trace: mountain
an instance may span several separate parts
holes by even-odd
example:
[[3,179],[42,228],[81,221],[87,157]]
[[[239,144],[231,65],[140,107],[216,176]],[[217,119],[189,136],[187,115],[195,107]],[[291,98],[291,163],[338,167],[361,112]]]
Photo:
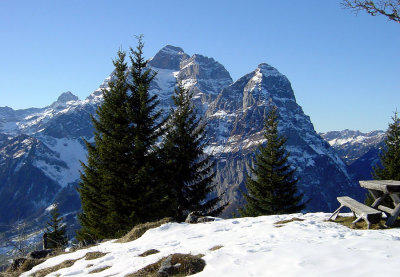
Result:
[[385,131],[378,130],[366,133],[363,133],[359,131],[349,130],[347,129],[342,131],[332,131],[325,133],[320,133],[321,137],[325,139],[331,146],[335,148],[339,155],[346,163],[350,165],[354,162],[359,159],[365,154],[372,149],[378,147],[383,141],[385,137]]
[[372,167],[378,163],[380,150],[384,146],[385,132],[380,130],[372,131],[367,133],[363,133],[359,131],[347,130],[348,129],[341,131],[332,131],[325,133],[320,133],[321,136],[336,150],[339,155],[350,167],[355,174],[357,180],[367,180],[372,179]]
[[359,192],[358,186],[350,175],[347,167],[334,151],[315,131],[309,117],[305,115],[302,109],[297,103],[289,80],[275,68],[266,64],[260,64],[254,71],[244,76],[231,85],[223,89],[206,113],[212,138],[210,150],[217,158],[217,183],[221,186],[220,191],[228,190],[228,200],[242,201],[237,188],[244,188],[244,179],[254,156],[254,151],[259,144],[264,142],[263,133],[263,122],[266,114],[272,105],[277,106],[280,122],[279,129],[288,139],[286,148],[291,154],[290,161],[297,170],[298,184],[299,188],[305,195],[308,202],[307,211],[328,211],[333,209],[336,204],[336,196],[345,194],[357,197]]
[[[308,211],[331,211],[337,206],[336,199],[338,195],[350,195],[357,198],[361,196],[359,187],[351,175],[347,166],[336,153],[315,131],[309,117],[305,115],[302,109],[297,103],[289,80],[275,68],[265,63],[261,64],[253,71],[234,82],[225,68],[215,60],[198,54],[188,55],[181,48],[168,45],[163,48],[149,61],[149,67],[158,73],[150,88],[151,93],[159,96],[161,108],[167,113],[172,102],[171,97],[178,78],[193,94],[195,106],[199,115],[205,118],[210,141],[207,151],[215,156],[216,170],[217,193],[224,193],[225,200],[231,202],[230,209],[224,214],[228,217],[243,200],[238,188],[244,189],[244,180],[257,147],[263,140],[263,120],[270,107],[274,105],[279,108],[280,131],[288,137],[287,149],[291,152],[291,160],[298,173],[300,191],[304,192],[308,201]],[[8,107],[0,108],[0,152],[1,170],[0,197],[5,202],[0,205],[0,224],[10,224],[16,220],[29,217],[33,220],[39,214],[44,214],[46,208],[54,201],[61,202],[59,211],[73,218],[79,209],[79,198],[75,189],[79,179],[80,161],[86,161],[86,152],[82,138],[91,141],[93,137],[93,129],[90,118],[102,101],[102,89],[106,89],[114,74],[110,74],[100,86],[84,100],[80,100],[70,92],[63,93],[53,104],[44,108],[14,110]],[[7,211],[13,209],[20,212],[7,214]]]

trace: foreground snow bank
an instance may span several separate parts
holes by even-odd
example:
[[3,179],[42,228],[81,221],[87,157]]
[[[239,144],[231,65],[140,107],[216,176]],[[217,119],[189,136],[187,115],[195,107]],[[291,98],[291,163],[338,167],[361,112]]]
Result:
[[[172,253],[204,254],[206,266],[202,272],[192,276],[239,276],[344,276],[382,276],[398,273],[400,256],[400,229],[378,230],[353,230],[338,224],[326,221],[330,214],[317,213],[304,215],[300,214],[224,220],[199,224],[169,223],[148,231],[140,238],[128,243],[118,243],[111,241],[86,249],[52,258],[21,276],[27,276],[43,268],[59,264],[63,261],[79,259],[71,267],[58,270],[47,276],[123,276],[136,271]],[[109,254],[94,260],[84,260],[85,253],[94,251],[106,252]],[[295,217],[303,219],[305,221],[295,221],[280,225],[274,224],[278,221],[291,219]],[[138,256],[149,249],[158,249],[159,253],[144,257]],[[88,275],[92,270],[110,267],[101,272]],[[209,250],[216,246],[223,246],[216,250]]]

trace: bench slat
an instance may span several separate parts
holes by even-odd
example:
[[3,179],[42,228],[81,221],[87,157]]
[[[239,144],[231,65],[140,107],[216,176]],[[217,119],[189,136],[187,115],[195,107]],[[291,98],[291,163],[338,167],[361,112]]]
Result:
[[368,206],[361,203],[347,196],[342,196],[344,197],[337,197],[337,199],[342,205],[347,207],[349,208],[355,213],[370,222],[374,224],[379,222],[381,218],[382,213],[380,211]]
[[378,209],[390,214],[392,214],[394,210],[395,209],[392,209],[388,207],[381,205],[380,206],[379,204]]

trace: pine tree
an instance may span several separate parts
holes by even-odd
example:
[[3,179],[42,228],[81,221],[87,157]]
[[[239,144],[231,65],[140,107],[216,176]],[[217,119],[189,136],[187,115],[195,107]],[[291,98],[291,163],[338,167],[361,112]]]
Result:
[[143,44],[140,36],[138,45],[136,49],[130,49],[130,57],[131,65],[129,69],[125,60],[126,53],[118,51],[118,59],[114,61],[115,70],[112,79],[109,83],[109,89],[103,91],[104,102],[97,110],[98,119],[92,118],[95,130],[94,137],[94,143],[86,142],[88,150],[88,159],[87,164],[82,164],[83,168],[79,190],[82,203],[82,213],[79,217],[82,229],[78,231],[78,239],[91,241],[104,238],[114,238],[127,232],[136,224],[161,218],[165,212],[165,192],[160,184],[160,170],[157,159],[156,144],[164,130],[161,126],[165,123],[161,118],[161,110],[157,110],[158,103],[157,96],[149,96],[149,85],[156,74],[146,67],[147,62],[143,59]]
[[203,152],[207,144],[205,129],[205,125],[200,117],[197,117],[192,102],[192,94],[184,88],[180,81],[173,95],[174,108],[171,109],[167,130],[167,134],[162,146],[162,155],[165,163],[164,178],[172,204],[171,215],[179,220],[184,220],[190,211],[197,211],[203,214],[214,215],[218,214],[224,206],[216,207],[220,201],[220,197],[206,199],[215,187],[212,182],[215,175],[213,172],[213,164],[210,156]]
[[385,146],[380,155],[380,161],[381,165],[376,165],[373,169],[373,175],[374,179],[381,180],[396,180],[400,181],[400,119],[397,112],[395,112],[392,118],[393,122],[389,125],[384,142]]
[[160,219],[166,215],[166,208],[169,204],[166,194],[166,190],[162,183],[162,164],[159,159],[157,144],[165,133],[164,127],[166,120],[162,118],[162,110],[158,108],[159,102],[157,95],[150,96],[149,92],[150,84],[157,74],[151,70],[146,68],[147,64],[143,56],[143,44],[140,36],[138,45],[136,49],[131,49],[130,59],[132,64],[130,75],[132,81],[128,83],[130,94],[128,104],[130,127],[128,134],[132,143],[132,150],[130,158],[132,163],[128,176],[130,183],[126,194],[122,195],[122,198],[127,205],[122,209],[126,212],[130,222],[134,225],[148,221]]
[[299,194],[297,190],[297,180],[294,178],[295,170],[291,169],[290,165],[288,161],[289,156],[284,147],[287,140],[284,136],[279,135],[278,130],[278,125],[277,108],[273,106],[265,122],[265,132],[264,137],[267,141],[265,146],[259,145],[254,163],[254,167],[250,169],[254,175],[254,179],[247,175],[246,184],[248,194],[244,194],[247,203],[239,212],[241,216],[254,216],[293,213],[298,212],[305,208],[305,204],[302,201],[303,194]]
[[103,90],[103,95],[104,103],[97,109],[98,120],[92,117],[92,121],[95,128],[94,139],[94,144],[85,141],[88,152],[88,158],[87,165],[82,163],[83,171],[79,188],[83,212],[79,217],[82,228],[77,234],[78,239],[92,241],[101,238],[105,238],[111,236],[115,230],[120,230],[124,222],[119,222],[115,227],[108,224],[110,220],[110,212],[115,212],[115,208],[111,211],[109,210],[110,206],[116,205],[115,201],[118,197],[118,192],[122,192],[123,184],[119,178],[126,173],[121,171],[123,166],[127,167],[129,163],[126,159],[124,153],[129,152],[129,145],[124,134],[127,131],[129,124],[126,107],[128,99],[128,90],[126,76],[127,65],[125,61],[126,54],[120,50],[118,53],[118,59],[113,62],[115,67],[113,80],[109,84],[109,90]]
[[56,203],[54,207],[50,212],[49,221],[48,220],[46,229],[48,245],[46,246],[49,248],[62,248],[66,246],[68,242],[66,234],[66,226],[62,224],[63,219],[61,218],[59,213],[58,210],[58,206]]

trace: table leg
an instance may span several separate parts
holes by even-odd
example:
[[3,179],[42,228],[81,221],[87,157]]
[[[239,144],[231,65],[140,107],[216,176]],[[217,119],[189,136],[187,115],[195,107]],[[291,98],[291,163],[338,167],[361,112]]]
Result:
[[388,194],[383,194],[377,191],[373,190],[369,190],[369,191],[374,198],[375,200],[373,204],[370,206],[373,208],[377,208]]
[[389,217],[386,223],[387,226],[392,226],[394,224],[398,217],[400,213],[400,203],[398,203],[395,207],[395,208]]

